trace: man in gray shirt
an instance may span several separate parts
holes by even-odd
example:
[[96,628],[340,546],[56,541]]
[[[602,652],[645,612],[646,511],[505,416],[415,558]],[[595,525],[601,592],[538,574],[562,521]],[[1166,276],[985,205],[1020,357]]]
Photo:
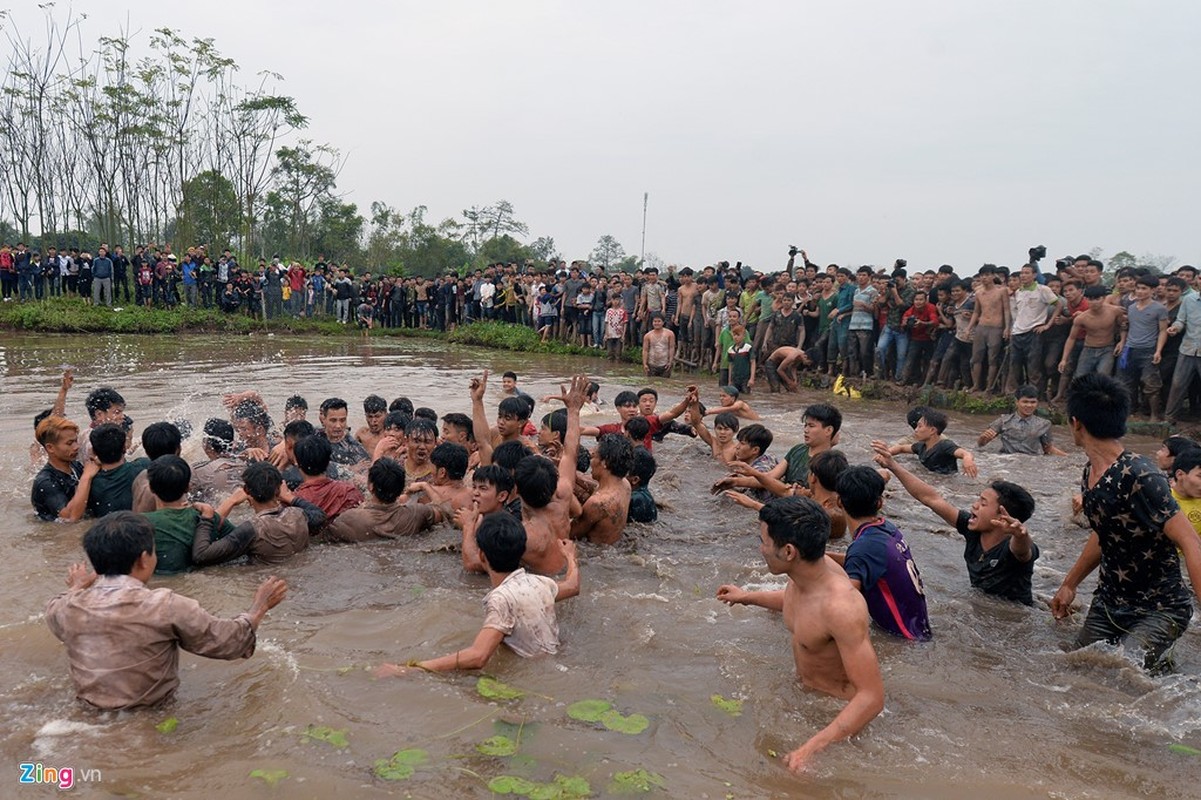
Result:
[[1127,327],[1115,349],[1115,353],[1119,358],[1119,374],[1130,390],[1132,403],[1141,387],[1144,400],[1148,405],[1152,421],[1158,421],[1158,407],[1162,381],[1158,368],[1167,336],[1169,313],[1164,305],[1152,299],[1152,294],[1158,286],[1158,280],[1155,276],[1145,275],[1137,279],[1134,291],[1134,301],[1127,308]]

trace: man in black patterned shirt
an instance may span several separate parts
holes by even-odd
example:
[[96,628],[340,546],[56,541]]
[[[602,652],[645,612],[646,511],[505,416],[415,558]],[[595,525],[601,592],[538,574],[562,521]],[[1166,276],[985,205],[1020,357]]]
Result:
[[1099,565],[1100,573],[1096,592],[1074,646],[1080,648],[1101,640],[1116,644],[1122,643],[1142,653],[1144,668],[1157,673],[1171,668],[1170,648],[1184,632],[1192,616],[1192,599],[1182,579],[1178,551],[1182,554],[1195,592],[1201,592],[1201,541],[1171,495],[1166,477],[1148,460],[1124,449],[1122,442],[1131,401],[1125,386],[1107,375],[1092,373],[1075,378],[1068,392],[1067,407],[1074,439],[1090,459],[1082,478],[1083,508],[1093,530],[1083,551],[1051,602],[1052,611],[1057,620],[1068,616],[1079,583]]

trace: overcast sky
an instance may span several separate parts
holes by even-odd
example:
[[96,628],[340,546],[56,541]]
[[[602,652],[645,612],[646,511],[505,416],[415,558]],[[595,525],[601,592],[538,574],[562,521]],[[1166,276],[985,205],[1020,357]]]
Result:
[[[819,262],[884,264],[903,256],[912,266],[1018,264],[1031,244],[1046,244],[1051,257],[1091,249],[1176,255],[1180,263],[1201,261],[1199,122],[1201,118],[1201,2],[1149,2],[797,2],[443,2],[208,0],[188,4],[151,0],[81,0],[88,34],[113,34],[128,21],[143,54],[152,28],[170,26],[186,37],[209,37],[242,67],[248,81],[262,68],[277,71],[312,123],[305,136],[340,148],[348,157],[338,188],[365,213],[374,199],[404,210],[423,203],[435,221],[502,198],[511,201],[533,237],[553,236],[564,258],[586,257],[601,234],[613,234],[630,253],[639,253],[644,192],[650,192],[645,248],[669,262],[697,266],[728,258],[766,269],[780,264],[794,242]],[[11,13],[30,32],[41,24],[34,3],[25,0]]]

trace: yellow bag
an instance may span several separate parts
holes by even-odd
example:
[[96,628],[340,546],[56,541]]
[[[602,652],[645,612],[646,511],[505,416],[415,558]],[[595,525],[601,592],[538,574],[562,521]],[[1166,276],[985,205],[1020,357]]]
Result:
[[851,399],[861,399],[862,395],[860,391],[856,389],[848,383],[845,383],[842,375],[839,375],[836,380],[833,386],[833,393],[836,395],[845,395]]

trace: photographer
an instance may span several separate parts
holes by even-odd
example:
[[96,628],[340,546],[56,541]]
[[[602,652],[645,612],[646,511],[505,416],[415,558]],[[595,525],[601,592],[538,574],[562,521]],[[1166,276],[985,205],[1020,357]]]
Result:
[[886,310],[884,322],[881,328],[876,350],[876,358],[879,368],[878,374],[881,379],[889,379],[889,351],[895,345],[895,368],[891,376],[899,381],[902,377],[909,346],[909,336],[902,324],[902,318],[913,302],[914,288],[909,285],[905,259],[897,259],[891,276],[882,295],[881,304]]

